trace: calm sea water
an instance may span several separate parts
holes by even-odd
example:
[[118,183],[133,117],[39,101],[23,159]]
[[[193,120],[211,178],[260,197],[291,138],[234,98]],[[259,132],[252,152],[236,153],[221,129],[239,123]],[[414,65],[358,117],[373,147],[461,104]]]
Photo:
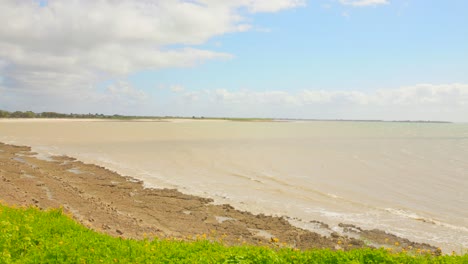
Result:
[[468,124],[386,123],[364,122],[235,122],[213,121],[135,122],[75,121],[4,121],[0,122],[0,141],[28,145],[42,154],[64,154],[76,157],[84,161],[103,165],[124,174],[143,180],[147,186],[176,188],[187,193],[214,198],[217,203],[229,203],[240,209],[295,218],[293,224],[310,229],[317,228],[309,220],[319,220],[329,224],[339,232],[338,223],[356,224],[364,228],[378,228],[417,241],[430,243],[448,250],[459,250],[468,246]]

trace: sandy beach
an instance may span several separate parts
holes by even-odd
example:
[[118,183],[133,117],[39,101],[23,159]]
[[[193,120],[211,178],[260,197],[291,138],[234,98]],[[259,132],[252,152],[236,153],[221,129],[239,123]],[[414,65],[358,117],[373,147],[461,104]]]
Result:
[[[271,244],[278,240],[282,245],[302,249],[317,248],[346,249],[377,246],[384,246],[399,249],[409,247],[434,250],[437,249],[427,244],[416,243],[378,230],[364,230],[356,226],[343,224],[344,235],[329,231],[331,235],[327,236],[292,226],[286,217],[276,217],[254,214],[237,210],[228,204],[214,205],[210,199],[184,194],[176,190],[144,188],[142,182],[129,177],[123,176],[97,165],[87,164],[70,157],[60,156],[38,159],[29,147],[11,145],[0,143],[0,200],[7,204],[22,206],[36,206],[43,209],[62,207],[78,221],[89,228],[115,236],[140,239],[147,237],[174,238],[189,240],[201,237],[221,238],[228,244]],[[330,229],[327,225],[317,221],[315,225],[324,230]]]

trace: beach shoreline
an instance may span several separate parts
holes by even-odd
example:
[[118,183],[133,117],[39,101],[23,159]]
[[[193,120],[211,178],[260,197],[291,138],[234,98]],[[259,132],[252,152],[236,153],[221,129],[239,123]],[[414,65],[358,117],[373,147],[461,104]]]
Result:
[[[318,248],[349,249],[367,247],[387,247],[397,251],[406,248],[418,248],[426,250],[437,251],[436,247],[422,243],[415,243],[379,230],[365,230],[357,226],[342,224],[344,234],[339,234],[331,230],[329,236],[296,227],[289,223],[286,217],[259,215],[237,210],[229,204],[216,205],[209,199],[185,194],[173,189],[152,189],[143,187],[143,182],[127,176],[123,176],[98,165],[86,164],[71,157],[56,156],[45,159],[39,159],[30,147],[11,145],[0,143],[0,200],[6,203],[21,206],[36,206],[44,209],[62,207],[78,221],[89,228],[111,235],[129,238],[142,239],[147,237],[174,238],[189,240],[201,237],[214,237],[221,238],[229,245],[247,244],[265,245],[276,243],[300,249]],[[321,229],[329,229],[328,225],[317,221],[315,224]]]

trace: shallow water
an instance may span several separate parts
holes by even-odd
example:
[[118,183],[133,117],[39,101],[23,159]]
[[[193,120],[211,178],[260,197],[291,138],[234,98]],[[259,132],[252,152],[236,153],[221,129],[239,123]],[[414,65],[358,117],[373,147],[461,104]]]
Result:
[[0,125],[0,141],[31,146],[41,154],[64,154],[114,169],[121,173],[143,180],[147,186],[177,188],[184,192],[212,198],[219,203],[229,203],[240,209],[299,218],[293,223],[308,228],[314,228],[310,220],[319,220],[330,224],[338,230],[337,224],[341,222],[355,224],[365,228],[379,228],[416,241],[430,243],[448,250],[468,248],[468,147],[468,124],[388,123],[364,122],[235,122],[213,121],[161,122],[60,121],[55,120],[25,121],[1,120]]

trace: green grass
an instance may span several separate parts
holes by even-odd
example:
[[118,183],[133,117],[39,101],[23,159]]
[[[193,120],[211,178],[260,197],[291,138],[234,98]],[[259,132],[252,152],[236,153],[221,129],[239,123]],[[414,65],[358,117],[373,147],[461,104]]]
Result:
[[44,211],[34,208],[16,208],[0,204],[0,263],[468,263],[468,255],[460,256],[433,256],[429,254],[395,254],[382,249],[374,250],[368,249],[345,252],[341,251],[321,250],[298,251],[293,249],[285,248],[279,249],[255,246],[226,246],[220,243],[201,240],[190,242],[186,242],[169,239],[137,240],[116,238],[90,230],[77,223],[59,209]]

